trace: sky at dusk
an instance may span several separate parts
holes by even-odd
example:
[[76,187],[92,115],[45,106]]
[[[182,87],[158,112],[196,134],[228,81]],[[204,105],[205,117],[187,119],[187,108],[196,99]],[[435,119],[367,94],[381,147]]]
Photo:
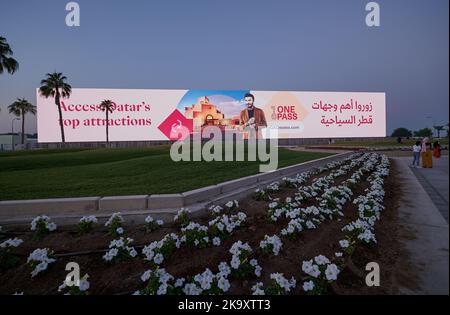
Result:
[[[4,73],[0,77],[0,133],[11,131],[11,117],[5,108],[18,97],[24,97],[36,104],[35,92],[47,72],[64,72],[73,88],[106,88],[256,90],[385,92],[387,101],[387,131],[389,135],[395,127],[404,127],[414,130],[435,124],[447,124],[449,112],[449,0],[389,0],[377,1],[381,8],[381,27],[369,28],[365,23],[367,1],[355,0],[308,0],[300,1],[232,0],[228,1],[202,0],[127,1],[109,0],[78,0],[81,10],[81,26],[69,28],[65,23],[67,1],[55,0],[0,0],[0,36],[6,37],[20,65],[19,71],[12,75]],[[36,119],[29,115],[25,132],[36,133]]]

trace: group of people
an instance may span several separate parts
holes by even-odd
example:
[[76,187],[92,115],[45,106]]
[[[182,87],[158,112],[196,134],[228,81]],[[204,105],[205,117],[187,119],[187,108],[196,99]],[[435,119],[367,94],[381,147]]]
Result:
[[[432,146],[429,138],[425,137],[422,141],[417,141],[413,147],[413,161],[412,166],[415,167],[422,168],[420,167],[431,168],[432,166],[432,155],[436,158],[441,158],[441,146],[439,141],[435,141]],[[420,166],[420,161],[422,158],[422,166]]]

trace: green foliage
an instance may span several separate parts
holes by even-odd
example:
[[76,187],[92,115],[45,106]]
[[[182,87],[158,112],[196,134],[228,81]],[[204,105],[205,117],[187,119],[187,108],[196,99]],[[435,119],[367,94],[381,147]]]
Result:
[[417,137],[432,137],[433,133],[433,131],[429,128],[424,128],[414,132],[414,136]]
[[412,137],[412,132],[410,130],[401,127],[394,130],[391,136],[392,137]]
[[12,268],[16,266],[17,266],[20,261],[20,258],[13,253],[13,248],[7,247],[5,248],[0,248],[0,270],[4,270]]

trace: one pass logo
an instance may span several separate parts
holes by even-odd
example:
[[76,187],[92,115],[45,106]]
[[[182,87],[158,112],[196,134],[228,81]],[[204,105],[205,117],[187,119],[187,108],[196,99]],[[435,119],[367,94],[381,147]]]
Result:
[[277,106],[272,106],[272,118],[273,120],[284,121],[290,121],[297,120],[299,119],[299,115],[296,111],[296,106],[294,105],[281,105]]

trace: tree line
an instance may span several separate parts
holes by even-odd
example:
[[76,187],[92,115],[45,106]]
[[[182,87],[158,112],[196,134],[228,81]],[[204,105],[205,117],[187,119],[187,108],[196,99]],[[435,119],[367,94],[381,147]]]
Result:
[[391,137],[401,138],[422,137],[433,137],[433,130],[434,129],[438,138],[441,138],[441,134],[443,131],[447,131],[446,136],[448,139],[449,135],[449,124],[447,123],[446,125],[442,125],[434,126],[433,125],[433,129],[430,128],[423,128],[416,131],[412,131],[404,127],[396,128],[391,135]]

